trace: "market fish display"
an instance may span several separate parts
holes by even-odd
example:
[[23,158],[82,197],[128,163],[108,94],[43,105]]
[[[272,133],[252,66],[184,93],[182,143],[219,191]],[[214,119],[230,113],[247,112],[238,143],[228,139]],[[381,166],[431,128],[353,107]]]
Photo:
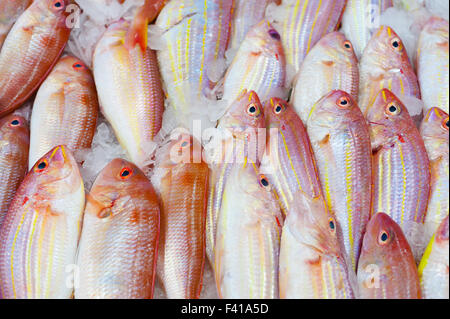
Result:
[[3,223],[0,234],[0,286],[2,297],[8,299],[70,298],[73,293],[74,282],[69,279],[74,276],[74,267],[85,201],[84,187],[76,161],[68,149],[63,146],[57,146],[39,160],[24,179],[10,205],[8,213]]
[[279,201],[282,211],[285,216],[289,213],[292,204],[295,198],[295,194],[300,191],[313,198],[321,196],[322,191],[316,166],[309,138],[305,128],[300,118],[296,113],[292,106],[285,101],[277,98],[273,98],[265,104],[264,113],[265,113],[267,133],[267,144],[266,151],[263,158],[261,171],[266,175]]
[[158,245],[160,214],[158,199],[152,185],[142,171],[132,163],[119,159],[115,159],[102,170],[91,189],[87,200],[77,261],[79,269],[79,283],[75,290],[75,298],[84,299],[98,298],[103,299],[144,299],[152,298],[156,269],[156,262]]
[[423,257],[418,269],[423,298],[430,299],[449,299],[449,216],[447,216],[438,228],[435,234],[432,238]]
[[167,152],[162,155],[161,162],[157,167],[163,171],[159,177],[159,190],[162,203],[161,212],[160,235],[157,266],[157,274],[169,299],[194,299],[199,298],[202,286],[204,265],[206,260],[205,247],[205,231],[209,170],[208,165],[201,160],[201,146],[192,136],[181,134],[178,139],[171,142],[167,147]]
[[421,294],[418,273],[415,261],[409,245],[400,227],[387,215],[383,213],[378,213],[373,216],[368,225],[364,238],[359,261],[357,274],[359,289],[362,298],[367,299],[421,299]]
[[264,175],[257,175],[254,167],[248,165],[244,167],[235,166],[230,174],[225,187],[221,209],[218,220],[214,270],[219,297],[227,299],[271,299],[278,298],[279,293],[278,284],[278,265],[281,231],[283,219],[278,203],[272,192],[270,184]]
[[372,193],[372,155],[369,129],[365,119],[356,102],[348,93],[337,90],[325,95],[313,108],[307,121],[307,129],[317,164],[323,191],[328,207],[335,216],[342,232],[343,239],[347,254],[350,258],[353,268],[356,268],[363,236],[365,229],[370,217]]
[[332,90],[341,90],[349,93],[356,102],[358,100],[359,78],[358,62],[352,47],[351,42],[347,40],[343,34],[339,32],[332,32],[323,37],[312,49],[305,58],[296,77],[296,81],[291,98],[296,111],[306,125],[309,114],[314,104],[325,95]]
[[0,117],[16,109],[36,91],[61,54],[69,37],[70,29],[66,21],[67,16],[66,7],[70,1],[36,0],[30,6],[18,19],[9,33],[0,52]]
[[6,37],[11,28],[19,16],[24,12],[27,7],[31,4],[32,0],[2,0],[0,3],[0,50]]
[[417,55],[418,77],[422,94],[422,98],[425,105],[425,111],[433,107],[438,107],[448,113],[449,111],[449,22],[443,18],[432,17],[424,27],[420,35]]
[[58,145],[65,145],[72,151],[89,148],[92,142],[96,126],[98,111],[98,100],[93,77],[89,69],[77,58],[69,56],[61,58],[39,89],[34,102],[31,121],[31,134],[29,164],[30,168],[45,154],[51,149]]
[[225,76],[223,99],[229,101],[234,101],[244,89],[255,91],[263,102],[272,97],[286,98],[285,79],[286,67],[284,53],[279,33],[275,30],[269,22],[268,23],[265,19],[249,30]]
[[261,130],[265,131],[265,125],[263,109],[257,94],[253,91],[244,90],[232,105],[228,109],[225,114],[220,120],[217,127],[219,136],[211,145],[207,145],[207,153],[210,159],[210,167],[207,214],[206,225],[206,251],[208,258],[213,266],[215,258],[214,256],[216,233],[216,229],[217,221],[221,207],[224,188],[231,170],[234,166],[253,165],[259,166],[262,155],[265,149],[266,136],[259,136]]
[[356,57],[360,58],[363,52],[374,32],[379,26],[381,14],[387,9],[393,6],[393,0],[348,0],[342,19],[342,31],[351,42],[355,51]]
[[328,209],[324,200],[321,196],[312,198],[301,192],[297,192],[295,201],[284,223],[281,239],[279,280],[280,290],[280,298],[285,299],[352,299],[357,297],[356,277],[351,265],[347,263],[347,257],[342,243],[337,232],[338,226],[333,216]]
[[372,105],[367,111],[367,121],[369,122],[373,157],[373,179],[374,195],[372,213],[383,212],[390,216],[403,230],[416,257],[420,258],[420,252],[415,249],[422,244],[421,231],[425,218],[430,190],[430,164],[424,144],[419,132],[409,114],[407,109],[395,95],[387,89],[382,89]]
[[27,121],[22,117],[14,115],[10,115],[0,119],[0,201],[0,229],[8,210],[9,205],[15,194],[17,189],[25,176],[27,172],[27,166],[29,143],[29,131]]
[[442,221],[449,214],[449,115],[438,108],[431,108],[426,115],[421,126],[421,133],[430,162],[431,174],[431,187],[425,220],[425,241],[427,244],[436,231]]
[[[405,102],[408,98],[413,98],[420,99],[421,96],[418,82],[412,66],[409,61],[406,50],[402,41],[391,27],[381,26],[377,30],[373,35],[366,47],[360,61],[360,80],[359,99],[358,103],[362,111],[366,115],[369,107],[374,101],[381,89],[385,88],[389,90]],[[411,116],[418,115],[416,110],[410,109]]]

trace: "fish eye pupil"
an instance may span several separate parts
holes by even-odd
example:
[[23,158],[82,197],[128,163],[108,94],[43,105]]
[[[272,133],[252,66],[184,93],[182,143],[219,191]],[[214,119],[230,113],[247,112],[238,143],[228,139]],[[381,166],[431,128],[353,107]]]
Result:
[[269,183],[266,178],[262,178],[261,180],[261,184],[265,187],[269,186]]
[[345,106],[349,103],[348,102],[346,99],[342,99],[344,100],[341,100],[340,104],[343,106]]
[[282,111],[282,107],[279,105],[277,105],[275,110],[278,114],[279,113]]
[[449,127],[449,121],[447,120],[445,124],[448,129]]
[[181,145],[181,147],[185,147],[188,146],[188,142],[186,141],[184,141]]
[[60,3],[59,1],[54,4],[54,5],[56,8],[60,8],[62,6],[61,1]]
[[40,162],[42,163],[39,163],[37,167],[38,167],[39,170],[42,170],[46,168],[47,164],[44,162]]
[[11,125],[16,126],[20,124],[21,123],[17,120],[13,120],[11,123]]
[[250,114],[251,113],[255,113],[256,112],[256,108],[253,106],[252,105],[249,109]]
[[335,225],[333,221],[330,221],[329,224],[330,227],[333,231],[335,229]]
[[393,47],[398,48],[399,46],[399,45],[398,41],[395,41],[392,43]]
[[270,30],[269,30],[268,34],[269,32],[269,34],[273,39],[280,40],[280,36],[278,32],[276,30],[272,29]]
[[387,233],[384,232],[381,236],[381,241],[386,242],[388,238],[388,237]]
[[395,113],[397,110],[397,108],[393,105],[392,104],[389,108],[389,110],[391,113]]
[[348,42],[344,44],[345,48],[349,49],[350,48],[351,48],[350,44]]
[[130,175],[130,172],[128,170],[124,170],[121,174],[122,177],[125,177]]

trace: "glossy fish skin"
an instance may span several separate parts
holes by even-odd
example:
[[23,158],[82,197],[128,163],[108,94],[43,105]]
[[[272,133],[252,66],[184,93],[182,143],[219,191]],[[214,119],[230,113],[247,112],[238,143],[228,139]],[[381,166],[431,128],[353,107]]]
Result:
[[370,217],[372,194],[372,158],[369,128],[364,117],[357,104],[348,93],[336,90],[324,96],[313,108],[307,122],[307,129],[317,164],[323,191],[328,207],[336,217],[338,224],[342,231],[345,248],[355,270],[365,229]]
[[147,299],[152,298],[156,268],[159,231],[160,213],[158,199],[151,183],[140,169],[130,162],[120,159],[115,159],[104,168],[97,178],[87,199],[82,232],[79,247],[77,263],[79,267],[79,284],[75,289],[75,299]]
[[431,188],[426,217],[425,218],[426,236],[425,241],[427,244],[436,231],[442,221],[449,214],[449,129],[448,125],[450,116],[439,108],[431,108],[426,115],[421,126],[421,133],[430,162],[431,170]]
[[372,146],[373,162],[374,194],[372,212],[383,212],[390,216],[403,230],[416,256],[420,252],[415,251],[415,244],[422,240],[416,234],[416,229],[422,227],[425,219],[430,188],[430,164],[423,141],[406,108],[396,96],[388,90],[383,89],[378,95],[373,105],[368,109],[367,118],[370,129]]
[[271,97],[278,96],[282,98],[286,98],[284,91],[286,67],[285,58],[280,36],[270,23],[265,20],[263,20],[249,30],[225,76],[223,100],[234,101],[244,89],[255,91],[263,102]]
[[449,299],[449,217],[447,216],[438,228],[436,233],[431,240],[419,266],[419,275],[421,287],[424,299]]
[[55,1],[47,0],[33,1],[29,8],[21,15],[12,28],[7,37],[0,53],[0,117],[15,110],[37,90],[39,86],[58,59],[69,37],[70,30],[66,23],[68,0],[58,2],[61,6],[55,7]]
[[422,98],[425,105],[425,110],[438,106],[445,112],[449,113],[449,22],[443,18],[433,17],[427,23],[424,27],[420,35],[419,39],[417,57],[417,64],[418,68],[417,72],[422,94]]
[[217,235],[215,261],[215,275],[219,298],[230,299],[277,299],[279,294],[278,283],[278,265],[281,230],[283,220],[280,208],[264,175],[258,175],[252,165],[234,166],[227,181],[223,195],[223,200],[217,227]]
[[130,24],[123,20],[111,25],[99,41],[94,53],[93,64],[93,71],[102,113],[112,126],[119,142],[127,152],[132,162],[142,169],[148,164],[153,144],[153,139],[160,130],[162,123],[162,116],[164,109],[164,97],[155,52],[147,48],[145,53],[138,44],[128,50],[124,44],[125,37]]
[[285,101],[280,99],[274,98],[265,104],[264,112],[266,119],[267,135],[268,133],[266,151],[263,158],[262,165],[262,172],[266,175],[270,182],[278,199],[284,215],[287,215],[295,198],[296,192],[301,191],[313,198],[321,196],[322,192],[317,169],[309,138],[305,128],[300,118],[296,113],[293,107]]
[[[262,142],[256,130],[265,128],[263,109],[257,94],[253,91],[244,91],[238,98],[228,109],[224,116],[220,119],[217,127],[223,135],[219,145],[215,145],[213,151],[217,151],[219,148],[223,150],[221,154],[213,155],[210,165],[211,170],[209,180],[208,200],[206,226],[206,252],[211,265],[214,265],[214,254],[216,238],[216,231],[217,221],[220,211],[224,189],[226,183],[231,170],[235,166],[245,165],[246,160],[259,166],[262,155],[265,149],[265,135]],[[254,113],[249,112],[252,106],[255,107]],[[246,133],[250,133],[251,139],[247,139]]]
[[305,124],[312,108],[315,103],[332,90],[341,90],[347,92],[357,101],[358,97],[359,81],[359,77],[358,62],[351,44],[341,32],[332,32],[323,37],[312,49],[305,58],[300,68],[296,81],[292,95],[292,102],[297,112]]
[[94,80],[90,71],[79,59],[69,56],[61,58],[39,89],[34,102],[31,120],[31,134],[29,164],[30,169],[36,161],[51,149],[58,145],[65,145],[72,151],[81,149],[90,148],[95,131],[99,105]]
[[31,4],[32,0],[2,0],[0,3],[0,50],[6,37],[11,28],[19,16],[24,12],[27,7]]
[[347,261],[345,250],[337,232],[337,223],[327,207],[323,197],[312,198],[301,192],[297,192],[295,202],[284,223],[281,240],[280,257],[280,298],[285,299],[352,299],[357,297],[356,276],[351,266]]
[[[172,154],[167,154],[160,167],[165,168],[166,172],[161,179],[160,192],[162,204],[161,212],[160,236],[157,266],[157,275],[165,290],[168,299],[198,299],[201,292],[204,266],[206,258],[205,249],[205,229],[209,171],[208,165],[201,161],[201,145],[190,136],[182,134],[179,139],[172,141],[169,145],[169,150]],[[178,154],[177,161],[173,158],[174,154]]]
[[346,4],[347,0],[328,1],[304,0],[283,0],[280,6],[272,8],[270,13],[275,21],[271,21],[279,32],[282,40],[287,63],[287,67],[293,77],[299,70],[304,58],[317,42],[326,34],[330,32],[335,31],[339,23]]
[[421,294],[418,274],[415,261],[409,245],[399,225],[387,215],[383,213],[377,213],[370,219],[364,239],[358,266],[358,272],[357,277],[361,298],[366,299],[421,299]]
[[360,58],[371,37],[378,26],[381,14],[387,9],[393,6],[393,0],[348,0],[342,19],[342,30],[346,36],[352,43],[357,57]]
[[9,205],[14,196],[17,189],[25,176],[27,172],[27,165],[29,146],[29,131],[27,121],[22,117],[14,115],[10,115],[0,119],[0,180],[2,181],[0,184],[0,228],[7,213]]
[[66,299],[72,296],[74,283],[70,279],[74,276],[77,248],[85,201],[85,196],[83,182],[76,162],[72,154],[63,146],[57,146],[44,156],[30,171],[20,186],[12,202],[0,232],[0,285],[2,297],[8,299]]
[[377,96],[381,89],[386,88],[400,98],[404,96],[421,99],[419,85],[412,66],[408,58],[406,50],[401,40],[391,27],[381,26],[373,35],[364,51],[360,61],[360,75],[359,106],[366,116],[367,110]]

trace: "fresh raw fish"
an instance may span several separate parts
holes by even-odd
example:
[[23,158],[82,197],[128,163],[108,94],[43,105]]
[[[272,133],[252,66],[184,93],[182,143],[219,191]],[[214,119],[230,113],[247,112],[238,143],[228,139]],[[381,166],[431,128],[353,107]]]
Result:
[[83,183],[76,161],[70,152],[63,146],[57,146],[44,156],[30,171],[20,186],[10,206],[0,232],[0,286],[2,297],[8,299],[66,299],[72,296],[75,284],[76,268],[75,264],[77,247],[81,229],[81,224],[85,201],[85,195]]
[[396,222],[387,215],[383,213],[378,213],[373,216],[368,225],[364,239],[358,266],[358,281],[361,298],[366,299],[421,299],[421,294],[418,274],[415,261],[409,245],[401,229]]
[[430,162],[431,170],[431,188],[425,221],[425,243],[428,243],[437,230],[442,221],[449,213],[449,115],[438,108],[432,108],[427,113],[421,125],[421,133]]
[[332,90],[341,90],[349,93],[354,100],[358,100],[359,77],[358,62],[352,47],[351,42],[347,40],[343,34],[339,32],[332,32],[323,37],[312,49],[305,58],[300,68],[296,81],[292,95],[292,103],[305,125],[313,105]]
[[32,0],[0,0],[0,50],[6,37],[11,28],[20,15],[25,11],[27,7],[31,4]]
[[247,164],[245,167],[235,166],[232,170],[225,186],[220,214],[218,218],[215,261],[215,276],[219,297],[227,299],[277,299],[279,294],[278,283],[278,267],[280,240],[283,218],[277,201],[272,192],[270,184],[264,175],[257,175],[253,166]]
[[95,181],[87,200],[77,261],[79,268],[79,282],[75,290],[75,299],[90,299],[94,298],[107,299],[144,299],[152,298],[156,269],[160,215],[158,199],[151,183],[140,169],[133,164],[121,159],[115,159],[103,169]]
[[371,214],[372,184],[372,155],[369,129],[365,119],[356,102],[348,93],[337,90],[326,95],[313,107],[307,122],[307,129],[316,160],[324,194],[328,207],[336,217],[342,236],[347,253],[355,270],[359,255],[363,235]]
[[418,77],[422,94],[422,98],[425,105],[425,111],[433,107],[438,107],[448,113],[449,111],[449,22],[441,18],[433,17],[427,22],[422,31],[419,39],[417,57]]
[[21,15],[12,28],[7,37],[0,52],[0,117],[15,110],[35,92],[57,61],[68,40],[70,32],[70,25],[65,22],[69,13],[65,11],[70,0],[37,0],[32,3],[28,9]]
[[17,189],[25,176],[27,172],[27,167],[29,144],[29,131],[27,121],[22,117],[15,115],[11,115],[0,119],[0,180],[2,181],[0,184],[0,229],[8,210],[9,205],[15,194]]
[[89,69],[79,59],[69,56],[61,58],[39,89],[34,102],[31,121],[31,134],[29,164],[30,168],[45,154],[57,145],[65,145],[72,151],[81,149],[90,148],[95,131],[99,105],[93,77]]

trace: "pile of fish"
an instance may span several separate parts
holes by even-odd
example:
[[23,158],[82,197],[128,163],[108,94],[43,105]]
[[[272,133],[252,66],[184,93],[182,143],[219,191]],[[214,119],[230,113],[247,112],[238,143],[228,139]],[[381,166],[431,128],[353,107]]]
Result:
[[[0,0],[0,298],[154,298],[156,282],[168,298],[201,298],[206,270],[212,268],[218,298],[393,298],[449,298],[449,33],[447,1],[331,0]],[[379,21],[399,11],[414,22],[413,40]]]

